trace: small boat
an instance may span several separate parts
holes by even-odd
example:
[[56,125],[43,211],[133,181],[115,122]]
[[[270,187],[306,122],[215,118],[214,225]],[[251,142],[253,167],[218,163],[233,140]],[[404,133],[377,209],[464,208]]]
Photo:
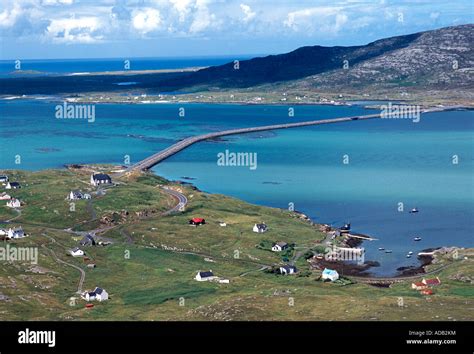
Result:
[[381,251],[382,251],[386,249],[382,247],[379,247],[378,250]]
[[414,237],[414,241],[421,241],[421,237]]
[[408,254],[408,255],[412,255],[413,253],[413,251],[409,251]]
[[406,257],[407,258],[411,258],[411,254],[407,254]]
[[416,207],[412,209],[411,209],[409,213],[418,213],[419,211]]
[[392,253],[392,250],[385,250],[385,253]]

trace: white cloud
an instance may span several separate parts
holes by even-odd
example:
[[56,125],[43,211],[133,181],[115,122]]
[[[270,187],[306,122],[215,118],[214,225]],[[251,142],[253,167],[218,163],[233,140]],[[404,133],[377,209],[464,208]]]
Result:
[[192,0],[170,0],[170,1],[173,6],[174,10],[178,12],[179,16],[179,22],[184,22],[189,14],[193,4],[194,6],[194,1]]
[[288,13],[287,19],[283,21],[283,25],[297,32],[304,32],[309,34],[314,32],[331,33],[337,33],[348,20],[348,16],[343,12],[341,7],[312,7]]
[[55,42],[62,43],[91,43],[99,41],[104,37],[99,34],[99,30],[102,26],[100,20],[95,17],[83,17],[81,18],[70,18],[56,19],[52,20],[46,30],[46,36]]
[[248,5],[244,4],[240,4],[240,8],[244,14],[243,22],[248,22],[253,19],[256,15],[256,13],[252,11],[251,7]]
[[72,5],[74,2],[74,0],[43,0],[42,3],[44,5]]
[[10,9],[6,9],[0,13],[0,27],[12,27],[16,22],[23,12],[21,8],[18,4],[15,4],[13,8],[9,10]]
[[205,0],[196,0],[195,7],[196,10],[194,14],[194,18],[190,26],[189,31],[192,34],[196,34],[204,31],[212,27],[218,27],[219,22],[215,14],[210,12],[208,7],[209,1]]
[[145,34],[156,30],[161,26],[162,20],[159,11],[155,9],[151,8],[146,9],[134,11],[132,17],[132,21],[133,27],[141,33]]

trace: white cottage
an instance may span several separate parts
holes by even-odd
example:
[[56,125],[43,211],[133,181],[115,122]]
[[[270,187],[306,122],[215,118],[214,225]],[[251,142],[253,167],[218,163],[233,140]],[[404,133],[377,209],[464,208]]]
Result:
[[23,230],[21,226],[20,227],[14,228],[9,228],[8,232],[7,233],[7,237],[12,239],[16,239],[26,237],[26,235]]
[[103,301],[108,300],[108,294],[104,289],[97,287],[94,290],[95,295],[95,299],[98,301]]
[[272,247],[272,251],[276,252],[280,252],[288,248],[288,244],[285,242],[276,242]]
[[211,270],[207,272],[203,272],[199,271],[195,277],[195,280],[200,281],[209,281],[215,279],[215,277],[212,271],[213,270]]
[[0,200],[10,200],[11,198],[12,197],[5,192],[1,192],[3,193],[0,193]]
[[84,256],[84,251],[83,251],[77,247],[76,247],[72,249],[68,252],[72,255],[71,256],[75,257],[79,257]]
[[112,180],[110,176],[106,174],[102,173],[97,173],[99,174],[92,174],[91,177],[90,181],[91,185],[97,186],[103,184],[111,184],[112,182]]
[[19,199],[14,198],[10,200],[6,203],[7,208],[8,207],[13,208],[17,208],[21,207],[21,203]]
[[9,181],[9,179],[7,175],[0,175],[0,183],[5,183]]
[[267,225],[265,223],[261,223],[259,224],[255,224],[253,228],[253,232],[259,233],[263,233],[267,231],[268,229]]
[[5,188],[6,189],[17,189],[21,188],[21,187],[20,183],[16,182],[8,182]]
[[284,265],[279,268],[280,274],[287,275],[295,274],[298,271],[296,267],[292,265]]
[[322,279],[325,280],[335,281],[335,280],[339,279],[339,275],[337,271],[326,268],[325,268],[322,273]]

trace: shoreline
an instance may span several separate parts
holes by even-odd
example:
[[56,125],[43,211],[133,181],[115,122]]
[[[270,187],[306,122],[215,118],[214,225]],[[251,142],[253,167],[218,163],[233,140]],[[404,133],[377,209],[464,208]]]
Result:
[[[143,97],[137,94],[124,97],[114,94],[112,98],[109,91],[103,93],[88,93],[95,95],[91,97],[86,97],[86,93],[80,93],[85,96],[69,95],[68,94],[62,95],[55,94],[49,95],[45,94],[37,95],[0,95],[0,101],[15,101],[20,100],[43,101],[55,103],[61,102],[82,104],[144,104],[148,105],[152,104],[187,104],[228,105],[251,106],[284,106],[288,107],[295,106],[343,106],[347,107],[358,106],[365,109],[374,110],[380,110],[379,103],[393,102],[402,104],[411,105],[419,101],[415,99],[409,100],[405,99],[393,98],[379,99],[381,98],[368,99],[358,98],[327,101],[296,101],[285,102],[274,100],[262,101],[240,100],[222,100],[204,101],[201,99],[179,99],[180,96],[191,95],[190,93],[176,94],[171,93],[153,94],[147,94]],[[474,110],[474,105],[460,104],[453,104],[449,101],[444,104],[438,104],[428,103],[421,101],[420,109],[438,109],[442,111]],[[209,92],[210,96],[214,92]],[[154,101],[149,99],[154,97]]]
[[[394,279],[401,278],[408,276],[422,275],[426,273],[425,267],[432,265],[436,254],[430,255],[417,256],[419,264],[418,266],[399,267],[394,270],[398,273],[390,276],[377,276],[370,272],[371,268],[379,266],[379,262],[368,260],[362,265],[349,264],[342,261],[318,261],[318,263],[326,265],[321,269],[328,268],[334,269],[343,274],[366,278]],[[326,235],[326,238],[322,241],[320,245],[330,247],[324,243],[337,229],[332,227],[328,224],[315,222],[302,211],[293,210],[293,213],[297,215],[299,219],[303,220]],[[170,180],[150,170],[149,172],[172,183],[190,186],[194,190],[207,193],[214,194],[214,192],[203,191],[192,182],[195,178],[186,176],[180,178],[186,180]],[[339,246],[351,248],[357,248],[367,241],[362,238],[355,238],[344,235]],[[436,251],[442,249],[447,248],[447,246],[441,246],[423,249],[419,253]],[[269,205],[256,204],[262,207],[269,208]],[[371,236],[363,234],[358,235],[370,238]],[[236,198],[246,203],[250,203],[240,198]],[[283,211],[287,209],[277,208]]]

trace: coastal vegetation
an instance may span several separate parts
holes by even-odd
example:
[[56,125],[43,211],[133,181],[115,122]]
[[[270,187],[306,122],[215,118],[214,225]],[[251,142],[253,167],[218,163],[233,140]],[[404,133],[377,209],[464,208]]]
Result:
[[[470,276],[473,272],[472,249],[459,249],[455,259],[449,254],[439,256],[425,271],[434,273],[443,280],[430,297],[410,289],[411,282],[421,280],[423,275],[390,283],[388,287],[378,287],[349,276],[333,283],[320,281],[321,270],[313,268],[306,258],[310,259],[307,251],[324,252],[327,235],[321,226],[314,224],[292,211],[259,206],[221,195],[205,193],[188,184],[171,182],[150,173],[139,173],[120,177],[111,173],[113,185],[97,189],[89,184],[90,171],[110,172],[109,165],[32,172],[20,171],[1,171],[22,184],[22,189],[8,192],[25,203],[17,212],[4,206],[0,207],[0,229],[21,225],[29,237],[1,242],[4,246],[37,247],[39,252],[38,264],[16,261],[2,262],[0,266],[0,313],[3,320],[226,320],[467,320],[473,317],[466,309],[472,308],[474,295]],[[60,263],[58,259],[83,269],[85,278],[82,290],[99,286],[108,290],[109,300],[86,310],[85,303],[77,293],[80,273],[76,268]],[[83,246],[87,259],[68,256],[66,251],[79,245],[85,231],[93,234],[97,241],[106,242],[106,246]],[[266,271],[284,265],[283,256],[297,266],[299,276],[286,276]],[[218,277],[229,279],[229,283],[194,281],[196,272],[211,270]],[[178,201],[167,192],[166,187],[184,195],[188,201],[183,210],[167,215],[166,211],[174,207]],[[74,211],[66,197],[75,188],[91,194],[92,200],[76,200]],[[268,251],[272,244],[282,240],[293,246],[285,253]],[[253,224],[263,222],[270,228],[261,234],[252,231]],[[192,227],[187,221],[195,217],[205,218],[206,224]],[[97,268],[86,267],[92,261]]]

